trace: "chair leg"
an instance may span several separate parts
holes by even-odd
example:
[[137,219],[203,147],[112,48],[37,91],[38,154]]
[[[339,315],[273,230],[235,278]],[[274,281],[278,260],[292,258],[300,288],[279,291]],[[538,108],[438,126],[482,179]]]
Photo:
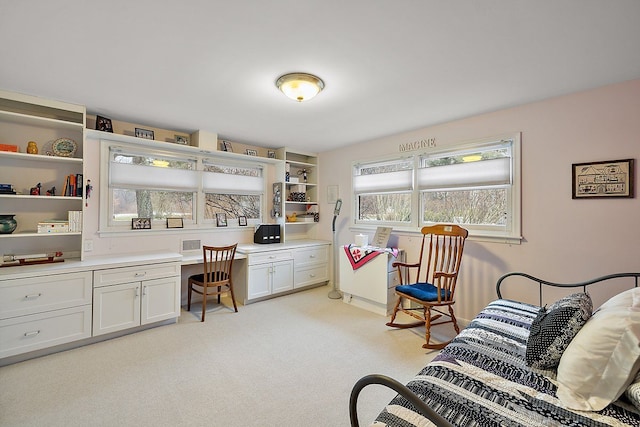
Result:
[[425,345],[429,348],[430,335],[431,335],[430,331],[431,323],[431,311],[430,307],[426,306],[424,307],[425,327],[425,335],[426,341]]
[[201,322],[204,322],[205,320],[206,307],[207,295],[207,290],[206,281],[203,288],[202,299],[202,309]]
[[229,284],[229,288],[233,304],[235,312],[238,312],[237,306],[234,294],[233,287],[233,286],[230,280]]
[[193,286],[191,281],[189,281],[188,284],[188,303],[187,307],[188,311],[190,311],[191,303],[191,299]]
[[218,290],[217,299],[217,303],[220,304],[221,302],[221,286],[218,286],[217,292]]
[[400,305],[402,301],[402,298],[398,296],[397,300],[396,304],[395,304],[391,319],[390,321],[385,324],[388,326],[395,326],[394,322]]
[[460,332],[460,329],[459,329],[456,318],[454,314],[453,308],[454,307],[450,306],[448,308],[452,322],[457,334],[461,333]]

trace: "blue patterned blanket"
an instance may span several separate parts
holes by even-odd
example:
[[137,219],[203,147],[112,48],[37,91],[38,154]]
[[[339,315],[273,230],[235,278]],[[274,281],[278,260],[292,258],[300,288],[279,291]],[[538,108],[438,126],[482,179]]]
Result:
[[[497,300],[488,305],[452,342],[406,386],[431,407],[455,426],[483,427],[500,426],[640,426],[640,415],[633,405],[626,403],[622,398],[599,412],[584,412],[565,409],[556,397],[555,372],[536,370],[527,366],[525,360],[526,345],[530,326],[538,311],[539,307],[508,300]],[[434,425],[412,409],[411,403],[398,395],[386,407],[374,422],[373,426],[419,427]]]

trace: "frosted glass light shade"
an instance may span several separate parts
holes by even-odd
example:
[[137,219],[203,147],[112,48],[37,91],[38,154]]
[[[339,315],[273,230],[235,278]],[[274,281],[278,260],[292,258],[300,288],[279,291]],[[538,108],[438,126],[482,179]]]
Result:
[[313,75],[305,73],[292,73],[281,76],[276,82],[276,86],[288,97],[296,101],[301,102],[306,101],[316,96],[324,87],[324,82],[319,78]]

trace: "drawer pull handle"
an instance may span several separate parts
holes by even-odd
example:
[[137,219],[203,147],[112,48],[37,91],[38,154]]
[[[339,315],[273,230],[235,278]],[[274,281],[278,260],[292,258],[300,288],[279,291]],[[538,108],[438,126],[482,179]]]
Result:
[[40,293],[36,293],[38,294],[33,294],[25,295],[25,299],[34,299],[39,297],[43,294]]
[[310,258],[315,258],[315,255],[310,255]]
[[276,256],[272,255],[267,258],[272,259],[276,258]]
[[40,330],[36,330],[38,331],[25,332],[24,335],[26,337],[30,337],[38,335],[40,332]]
[[137,272],[136,274],[135,272],[135,277],[142,277],[146,275],[146,272],[142,272],[142,273]]
[[313,274],[308,275],[312,278],[313,278],[317,275]]

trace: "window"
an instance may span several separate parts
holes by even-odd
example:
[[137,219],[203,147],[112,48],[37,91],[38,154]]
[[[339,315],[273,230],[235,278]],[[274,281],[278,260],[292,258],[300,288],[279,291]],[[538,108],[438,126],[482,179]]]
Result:
[[358,164],[354,166],[354,173],[353,186],[356,199],[357,213],[357,222],[366,223],[409,224],[412,218],[411,205],[413,182],[413,159],[403,158],[374,163]]
[[519,134],[508,138],[494,138],[456,147],[451,147],[445,151],[422,153],[411,158],[358,164],[354,168],[353,186],[355,195],[356,223],[363,225],[393,224],[401,228],[416,228],[435,223],[459,223],[469,230],[472,235],[481,236],[520,239]]
[[109,172],[108,176],[109,210],[108,226],[129,225],[132,218],[150,218],[154,221],[165,221],[167,217],[181,217],[186,220],[193,220],[196,204],[195,194],[198,188],[196,165],[196,160],[180,158],[165,154],[160,154],[142,150],[132,150],[121,147],[111,146],[109,150]]
[[215,227],[216,213],[224,213],[231,227],[238,226],[238,217],[245,217],[249,222],[260,223],[262,219],[265,186],[263,164],[242,160],[212,158],[211,154],[205,155],[184,150],[180,151],[162,150],[120,142],[102,140],[101,145],[101,162],[105,167],[101,168],[100,204],[106,208],[100,212],[100,231],[105,232],[130,230],[132,218],[152,218],[152,229],[166,229],[166,217],[181,217],[186,228]]
[[264,191],[263,172],[262,168],[254,165],[241,165],[225,164],[208,159],[203,161],[203,173],[204,209],[204,220],[209,221],[214,221],[217,213],[225,213],[227,220],[237,220],[239,216],[244,216],[250,221],[259,222],[261,217],[262,195]]

